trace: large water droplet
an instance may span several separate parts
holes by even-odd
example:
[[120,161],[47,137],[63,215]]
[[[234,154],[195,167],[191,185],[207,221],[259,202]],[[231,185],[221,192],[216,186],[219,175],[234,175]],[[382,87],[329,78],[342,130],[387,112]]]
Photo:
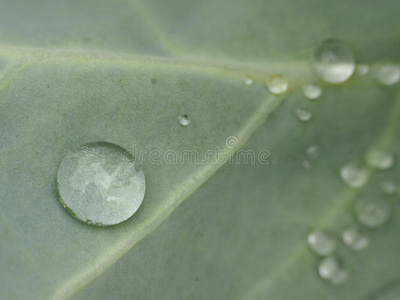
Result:
[[185,114],[180,116],[179,115],[178,119],[181,125],[185,126],[189,125],[191,121],[189,117],[187,117],[189,116]]
[[89,224],[104,226],[112,225],[120,223],[126,220],[134,214],[142,203],[145,192],[145,177],[143,173],[136,170],[135,165],[129,158],[128,152],[120,146],[111,143],[103,142],[96,142],[86,144],[74,151],[71,151],[65,156],[60,165],[57,176],[58,189],[60,200],[65,208],[75,217],[80,220]]
[[364,76],[368,74],[370,69],[369,70],[369,66],[365,64],[361,64],[357,66],[356,70],[358,75]]
[[354,250],[361,250],[367,247],[369,243],[369,238],[366,236],[362,234],[361,230],[356,227],[352,227],[343,231],[342,236],[343,241],[346,245]]
[[350,47],[345,43],[341,41],[331,39],[323,42],[322,44],[315,49],[312,58],[312,66],[317,76],[326,82],[336,84],[344,82],[351,77],[355,69],[354,55]]
[[344,282],[348,277],[348,272],[343,268],[335,256],[330,256],[325,258],[320,262],[319,267],[319,273],[322,279],[326,280],[333,284],[338,284]]
[[316,159],[318,157],[319,153],[319,147],[316,145],[314,145],[307,148],[306,153],[308,157],[312,159]]
[[274,94],[281,94],[287,91],[288,87],[288,81],[285,76],[284,76],[280,74],[274,74],[276,75],[272,75],[267,81],[267,86],[270,92]]
[[366,169],[356,166],[358,165],[352,164],[348,164],[344,166],[343,166],[340,171],[340,175],[345,184],[353,188],[359,188],[365,185],[368,180],[369,175]]
[[322,93],[322,88],[316,85],[312,84],[306,84],[308,85],[304,85],[302,89],[303,89],[303,93],[306,98],[312,100],[316,99],[320,97]]
[[369,166],[382,170],[384,170],[388,169],[392,167],[394,163],[394,157],[390,154],[381,151],[373,150],[374,151],[369,151],[366,155],[366,160]]
[[370,198],[362,198],[364,199],[359,199],[355,202],[354,206],[355,214],[359,222],[363,225],[370,228],[380,227],[388,220],[390,216],[391,210],[390,204],[384,199]]
[[382,181],[380,185],[384,193],[388,195],[394,195],[398,189],[397,185],[392,181]]
[[307,238],[307,241],[310,248],[315,254],[322,256],[326,256],[332,254],[336,249],[336,245],[337,245],[336,241],[332,236],[327,233],[323,231],[318,230],[309,234]]
[[399,66],[391,65],[384,65],[379,69],[377,74],[377,78],[380,83],[384,85],[393,85],[400,81],[400,68]]
[[298,108],[297,110],[296,108],[296,113],[299,119],[300,120],[304,122],[310,120],[312,117],[312,115],[310,111],[306,109]]

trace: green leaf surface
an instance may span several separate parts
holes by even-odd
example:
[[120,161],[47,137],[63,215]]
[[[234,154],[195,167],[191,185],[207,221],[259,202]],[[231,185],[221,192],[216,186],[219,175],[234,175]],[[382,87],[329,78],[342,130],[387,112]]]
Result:
[[[398,285],[400,274],[400,227],[398,195],[390,198],[392,217],[382,228],[366,231],[371,241],[367,249],[356,253],[340,243],[338,253],[349,272],[349,280],[335,287],[318,278],[317,267],[320,259],[310,252],[304,240],[311,229],[326,229],[339,238],[342,230],[355,224],[352,207],[353,200],[386,197],[378,186],[387,179],[400,184],[399,164],[386,172],[369,169],[370,180],[362,189],[351,189],[340,180],[339,169],[349,162],[364,164],[364,153],[375,148],[397,154],[400,147],[400,103],[399,84],[389,87],[377,84],[376,69],[385,62],[400,62],[400,1],[260,0],[256,1],[220,0],[166,0],[1,1],[0,16],[0,196],[0,298],[7,299],[358,299],[395,299],[400,296]],[[145,173],[147,189],[143,204],[132,218],[116,226],[102,227],[89,226],[71,217],[57,200],[56,177],[59,164],[68,151],[88,142],[107,141],[131,150],[134,144],[137,152],[194,150],[202,157],[217,147],[231,153],[225,141],[234,135],[240,143],[234,150],[270,151],[270,164],[219,163],[213,158],[206,164],[153,164],[148,158],[138,167]],[[324,96],[314,101],[303,99],[301,84],[317,81],[309,65],[309,58],[316,45],[330,37],[345,40],[354,50],[357,61],[370,65],[372,71],[366,76],[355,75],[345,84],[334,86],[323,84]],[[279,97],[268,92],[264,81],[274,73],[284,74],[290,82],[289,92]],[[320,146],[320,155],[309,170],[304,170],[305,150],[312,145]],[[295,112],[298,107],[309,109],[314,114],[310,122],[299,122]],[[178,123],[178,115],[188,114],[192,122],[185,128]],[[246,85],[243,80],[247,75],[254,79],[253,85]]]

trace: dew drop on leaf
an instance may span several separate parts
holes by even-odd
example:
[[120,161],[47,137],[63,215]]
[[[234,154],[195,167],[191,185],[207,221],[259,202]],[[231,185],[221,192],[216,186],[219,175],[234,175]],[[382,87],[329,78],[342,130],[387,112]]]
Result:
[[356,227],[352,227],[343,231],[342,236],[343,242],[350,248],[354,250],[361,250],[367,247],[369,243],[369,238],[365,235],[363,235],[360,229]]
[[145,192],[145,177],[143,172],[137,171],[134,163],[128,155],[128,151],[117,145],[105,142],[92,142],[84,145],[74,151],[70,151],[63,159],[58,170],[57,180],[58,191],[60,200],[69,213],[78,219],[86,223],[101,226],[107,226],[120,223],[128,219],[137,211],[143,200]]
[[270,92],[274,94],[281,94],[287,91],[288,87],[288,81],[286,77],[280,74],[274,74],[276,75],[272,75],[267,81],[267,86]]
[[319,153],[319,147],[316,145],[314,145],[307,148],[306,153],[308,157],[312,159],[316,159],[318,157]]
[[373,151],[369,151],[366,155],[366,159],[367,163],[369,166],[377,169],[384,170],[391,168],[394,164],[394,157],[390,154],[385,152],[374,150]]
[[320,263],[318,268],[319,274],[321,278],[328,281],[333,284],[338,284],[344,282],[348,277],[348,272],[342,267],[337,258],[333,256],[329,256],[329,257],[324,258]]
[[358,75],[363,76],[367,75],[369,73],[370,69],[368,65],[365,64],[361,64],[357,66],[356,71]]
[[306,170],[310,170],[312,167],[312,165],[310,161],[308,160],[304,160],[303,163],[303,168]]
[[296,108],[296,113],[299,119],[300,120],[304,122],[305,122],[311,119],[312,117],[312,115],[310,111],[306,109],[298,108],[297,110]]
[[253,83],[253,79],[249,77],[247,77],[247,76],[243,78],[244,83],[247,85],[251,85]]
[[355,67],[354,55],[350,47],[345,43],[341,41],[331,39],[325,41],[316,48],[311,58],[312,66],[316,75],[324,81],[329,83],[336,84],[342,83],[348,80],[352,75],[354,73]]
[[357,220],[364,226],[371,228],[381,227],[389,218],[391,213],[391,208],[389,203],[385,199],[375,198],[363,198],[357,200],[354,205],[354,209]]
[[311,100],[318,99],[322,94],[322,88],[316,85],[312,84],[307,84],[302,87],[303,93],[306,98]]
[[400,68],[399,66],[391,65],[384,65],[378,70],[377,74],[377,78],[380,83],[384,85],[393,85],[400,81]]
[[359,188],[365,185],[368,179],[368,173],[366,169],[356,166],[358,165],[352,164],[348,164],[344,166],[343,166],[340,171],[340,175],[344,183],[350,187],[355,188]]
[[185,114],[180,116],[179,115],[178,119],[181,125],[185,126],[189,125],[191,121],[189,117],[187,117],[189,116]]
[[323,231],[317,230],[308,235],[307,240],[307,242],[312,252],[318,255],[322,256],[326,256],[332,254],[336,249],[337,244],[335,238]]

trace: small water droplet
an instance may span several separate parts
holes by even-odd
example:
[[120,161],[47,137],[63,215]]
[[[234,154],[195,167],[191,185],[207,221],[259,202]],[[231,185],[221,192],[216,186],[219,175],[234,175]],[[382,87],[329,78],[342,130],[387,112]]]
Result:
[[367,236],[363,235],[360,229],[356,227],[352,227],[343,231],[342,236],[343,241],[346,245],[354,250],[361,250],[367,247],[369,243],[369,239]]
[[304,122],[310,120],[312,117],[312,115],[310,111],[306,109],[298,108],[297,110],[296,108],[296,113],[299,119],[300,120]]
[[270,92],[274,94],[281,94],[287,91],[288,87],[288,81],[285,76],[284,76],[280,74],[274,74],[276,75],[272,75],[267,81],[267,86]]
[[364,64],[361,64],[357,66],[356,70],[358,75],[364,76],[368,74],[370,70],[368,65]]
[[322,94],[322,88],[316,85],[312,84],[306,84],[308,85],[304,85],[302,89],[303,89],[303,93],[306,98],[312,100],[319,98]]
[[178,118],[181,125],[185,126],[189,125],[191,121],[189,117],[187,117],[189,116],[185,114],[178,117]]
[[390,195],[394,195],[398,189],[397,185],[394,182],[390,181],[385,181],[380,184],[381,188],[385,194]]
[[338,284],[344,282],[348,277],[348,272],[342,267],[337,258],[333,256],[330,256],[325,258],[320,262],[318,270],[319,270],[319,275],[320,275],[322,279],[326,280],[333,284]]
[[312,66],[317,76],[326,82],[334,84],[342,83],[348,80],[354,72],[355,68],[354,56],[350,47],[345,43],[341,41],[331,39],[325,41],[315,49],[312,58]]
[[319,147],[316,145],[314,145],[307,148],[306,153],[308,157],[312,159],[316,159],[318,157],[319,153]]
[[310,161],[309,160],[305,160],[304,159],[303,164],[304,169],[309,170],[312,168],[312,165]]
[[246,85],[251,85],[253,83],[253,79],[249,77],[248,78],[247,76],[243,78],[243,82],[244,81]]
[[377,78],[380,83],[384,85],[393,85],[400,81],[400,68],[399,66],[391,65],[384,65],[379,69],[377,74]]
[[313,253],[314,253],[321,256],[327,256],[333,253],[336,249],[337,244],[335,239],[330,235],[324,231],[316,230],[308,235],[307,240],[309,246]]
[[366,155],[366,160],[369,166],[377,169],[384,170],[391,168],[394,164],[394,158],[391,154],[380,151],[374,150],[373,151],[369,151]]
[[90,224],[106,226],[120,223],[128,219],[137,211],[143,200],[145,192],[145,177],[143,173],[136,170],[135,164],[127,159],[127,151],[119,146],[111,143],[103,142],[96,142],[86,144],[74,151],[70,151],[61,162],[57,175],[58,191],[61,202],[68,212],[78,219],[86,223]]
[[382,226],[385,222],[389,219],[391,210],[389,203],[385,199],[369,198],[358,199],[354,205],[355,214],[359,222],[363,225],[370,228],[374,228]]
[[365,185],[368,180],[369,175],[366,169],[356,166],[358,165],[352,164],[348,164],[344,166],[343,166],[340,171],[340,175],[345,184],[353,188],[359,188]]

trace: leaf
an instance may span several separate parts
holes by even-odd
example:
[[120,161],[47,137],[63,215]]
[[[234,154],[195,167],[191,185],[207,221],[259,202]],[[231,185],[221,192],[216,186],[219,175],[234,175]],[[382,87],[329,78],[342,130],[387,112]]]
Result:
[[[399,62],[399,1],[388,1],[379,5],[375,2],[285,1],[160,1],[47,1],[4,1],[0,14],[0,96],[0,184],[2,207],[0,214],[1,298],[8,299],[116,299],[360,299],[383,296],[399,279],[399,220],[396,199],[392,199],[393,216],[383,228],[368,231],[371,242],[366,250],[355,253],[340,244],[338,251],[350,273],[349,279],[341,285],[332,286],[322,281],[317,274],[318,258],[308,251],[304,239],[311,229],[324,228],[339,236],[342,229],[355,223],[352,213],[352,202],[359,198],[384,197],[378,186],[383,179],[399,182],[399,166],[384,172],[369,171],[372,178],[363,189],[350,189],[340,181],[339,169],[348,162],[362,162],[365,152],[375,147],[397,154],[400,145],[399,136],[400,105],[399,86],[385,87],[378,85],[374,77],[376,67],[387,61]],[[56,197],[56,171],[66,151],[91,141],[109,141],[130,150],[135,145],[137,152],[195,150],[201,157],[217,147],[231,153],[225,139],[233,136],[239,140],[237,150],[270,151],[271,164],[221,164],[212,159],[206,164],[151,164],[148,157],[140,167],[146,175],[147,187],[144,203],[132,218],[116,226],[100,228],[84,224],[69,216]],[[313,102],[304,99],[299,86],[315,80],[307,61],[316,44],[331,37],[346,40],[354,49],[357,59],[372,66],[371,76],[354,76],[348,83],[338,86],[324,86],[324,96]],[[289,80],[291,89],[287,95],[273,96],[265,88],[265,80],[274,73],[284,74]],[[315,144],[321,148],[321,155],[308,172],[302,166],[307,147]],[[294,113],[298,107],[307,107],[314,115],[308,123],[301,123]],[[180,127],[177,116],[188,113],[192,121],[188,127]],[[255,80],[250,87],[242,81],[247,75]]]

